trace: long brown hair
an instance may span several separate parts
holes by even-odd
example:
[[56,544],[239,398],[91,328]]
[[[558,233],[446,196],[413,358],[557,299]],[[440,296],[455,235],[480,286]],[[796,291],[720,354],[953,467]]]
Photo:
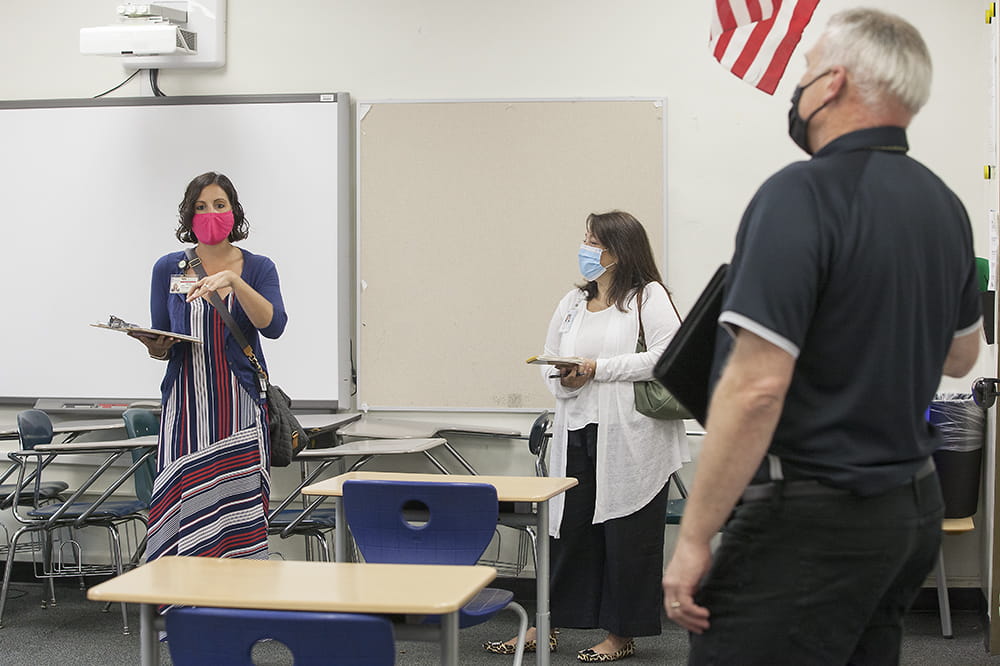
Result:
[[[615,255],[617,262],[613,270],[611,283],[607,299],[620,310],[626,312],[625,304],[628,299],[650,282],[657,282],[663,284],[660,273],[656,265],[646,231],[640,222],[629,213],[615,210],[605,213],[588,215],[586,227],[608,251]],[[590,281],[580,287],[585,293],[588,301],[596,297],[598,290],[596,281]]]

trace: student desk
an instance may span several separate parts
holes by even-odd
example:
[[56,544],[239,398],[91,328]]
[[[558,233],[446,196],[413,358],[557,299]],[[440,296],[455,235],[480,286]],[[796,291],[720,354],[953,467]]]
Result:
[[366,416],[338,430],[338,436],[371,439],[395,439],[444,437],[445,441],[444,446],[455,459],[471,474],[478,474],[473,467],[447,440],[447,435],[509,438],[522,436],[521,431],[457,424],[391,419]]
[[[104,472],[123,456],[136,449],[146,449],[145,454],[131,464],[92,504],[90,508],[79,516],[74,524],[81,527],[94,511],[131,477],[135,470],[149,458],[155,455],[158,439],[157,434],[123,440],[88,442],[66,442],[36,445],[32,451],[19,451],[9,454],[12,458],[21,459],[33,455],[46,456],[38,462],[42,470],[59,455],[70,454],[107,454],[106,458],[63,504],[67,510],[74,502],[78,502],[84,494]],[[63,511],[58,511],[49,518],[49,523],[53,524],[61,518]]]
[[537,601],[536,626],[540,639],[537,643],[538,664],[546,666],[550,663],[547,638],[550,628],[549,597],[549,529],[548,500],[577,485],[576,478],[461,475],[450,475],[446,477],[431,474],[384,473],[380,472],[349,472],[306,487],[301,492],[306,495],[333,496],[336,504],[335,557],[339,563],[345,560],[347,532],[342,504],[343,483],[347,480],[378,480],[483,483],[494,485],[500,502],[531,502],[537,505],[534,515],[514,514],[514,519],[533,519],[537,530],[536,549],[536,587]]
[[300,424],[306,431],[311,439],[330,432],[335,432],[340,428],[361,418],[362,414],[359,412],[352,413],[301,414],[295,414],[295,415]]
[[[326,433],[335,431],[343,426],[361,418],[362,413],[331,413],[329,414],[296,414],[296,418],[311,437]],[[65,435],[65,441],[72,441],[81,435],[90,432],[110,430],[124,430],[124,421],[120,418],[115,419],[94,419],[53,423],[53,433]],[[18,431],[16,424],[0,424],[0,439],[17,439]]]
[[[449,474],[448,470],[432,455],[431,450],[446,443],[443,438],[429,438],[425,439],[359,440],[333,447],[301,450],[292,460],[302,465],[302,481],[284,500],[270,511],[270,516],[276,516],[288,507],[301,493],[303,488],[313,482],[332,464],[339,461],[346,456],[361,456],[347,471],[352,473],[378,455],[392,455],[421,453],[444,474]],[[326,498],[321,496],[316,499],[308,506],[289,524],[281,532],[282,539],[290,536],[298,526]],[[306,465],[314,460],[320,462],[311,472],[306,470]]]
[[440,638],[443,664],[458,666],[458,611],[496,576],[494,568],[482,566],[448,566],[306,562],[298,561],[228,559],[168,556],[160,558],[91,588],[86,595],[90,600],[140,603],[141,663],[145,666],[159,664],[158,624],[163,620],[156,617],[157,604],[259,609],[391,614],[442,615]]
[[[119,417],[118,419],[95,419],[63,422],[53,424],[53,434],[65,435],[65,442],[72,441],[81,435],[90,432],[110,430],[124,430],[124,421]],[[0,439],[18,439],[18,429],[16,425],[2,424],[0,428]]]

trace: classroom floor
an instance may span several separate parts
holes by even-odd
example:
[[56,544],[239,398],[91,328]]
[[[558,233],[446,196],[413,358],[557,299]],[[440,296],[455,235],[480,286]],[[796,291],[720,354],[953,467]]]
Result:
[[[132,635],[121,635],[121,614],[117,604],[107,613],[102,612],[103,604],[86,601],[83,591],[75,587],[57,587],[58,606],[45,610],[40,608],[42,586],[32,583],[14,583],[0,635],[0,661],[6,666],[34,666],[40,663],[97,666],[139,663],[138,607],[129,606]],[[901,663],[905,666],[928,666],[1000,664],[1000,657],[989,657],[984,648],[985,624],[977,612],[953,611],[954,639],[941,638],[937,612],[922,611],[908,615]],[[505,611],[490,622],[464,630],[460,634],[461,664],[489,666],[511,663],[512,658],[487,654],[480,649],[482,641],[509,637],[516,632],[516,615]],[[678,665],[686,663],[686,634],[666,621],[661,637],[638,639],[636,655],[624,662],[636,666],[643,664]],[[575,652],[601,641],[601,631],[562,630],[559,650],[553,657],[552,664],[576,664]],[[399,642],[397,646],[397,665],[429,666],[438,663],[439,653],[437,643]],[[284,666],[292,663],[290,656],[278,644],[261,644],[254,654],[257,666]],[[164,644],[160,663],[172,664]],[[524,663],[534,663],[533,659],[526,658]],[[534,610],[526,603],[529,613]]]

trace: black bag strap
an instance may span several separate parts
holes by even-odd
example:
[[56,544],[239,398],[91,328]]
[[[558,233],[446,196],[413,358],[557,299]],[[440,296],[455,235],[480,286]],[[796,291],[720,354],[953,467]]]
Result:
[[[244,354],[257,372],[262,392],[266,392],[268,385],[268,377],[255,355],[252,347],[218,294],[214,291],[209,293],[208,300],[215,308],[232,335],[239,345]],[[194,248],[189,248],[185,250],[188,261],[188,265],[200,279],[204,279],[207,275],[201,260],[197,255]]]
[[[637,308],[637,312],[639,324],[639,337],[642,341],[645,348],[645,339],[641,315],[642,296],[645,286],[636,290]],[[668,297],[668,299],[679,321],[683,321],[682,320],[669,292],[664,285],[660,283],[663,287]]]

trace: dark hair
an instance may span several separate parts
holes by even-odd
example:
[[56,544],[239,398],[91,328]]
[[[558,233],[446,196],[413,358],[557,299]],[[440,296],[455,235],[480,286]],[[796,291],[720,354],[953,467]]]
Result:
[[[642,224],[629,213],[621,211],[613,211],[605,213],[589,215],[586,222],[587,228],[608,251],[615,255],[617,262],[614,268],[608,295],[609,302],[615,304],[621,311],[625,312],[625,303],[630,297],[651,282],[659,282],[662,286],[662,279],[654,259],[648,237]],[[590,281],[580,287],[585,293],[588,301],[596,297],[598,290],[596,281]]]
[[182,242],[197,243],[197,238],[192,230],[192,221],[195,213],[194,207],[203,189],[210,185],[215,184],[222,188],[229,200],[234,216],[234,226],[228,237],[229,242],[234,242],[245,239],[248,235],[249,225],[246,219],[243,208],[239,201],[237,192],[232,182],[227,176],[214,172],[207,172],[196,177],[187,185],[184,196],[178,207],[178,227],[175,233],[176,237]]

